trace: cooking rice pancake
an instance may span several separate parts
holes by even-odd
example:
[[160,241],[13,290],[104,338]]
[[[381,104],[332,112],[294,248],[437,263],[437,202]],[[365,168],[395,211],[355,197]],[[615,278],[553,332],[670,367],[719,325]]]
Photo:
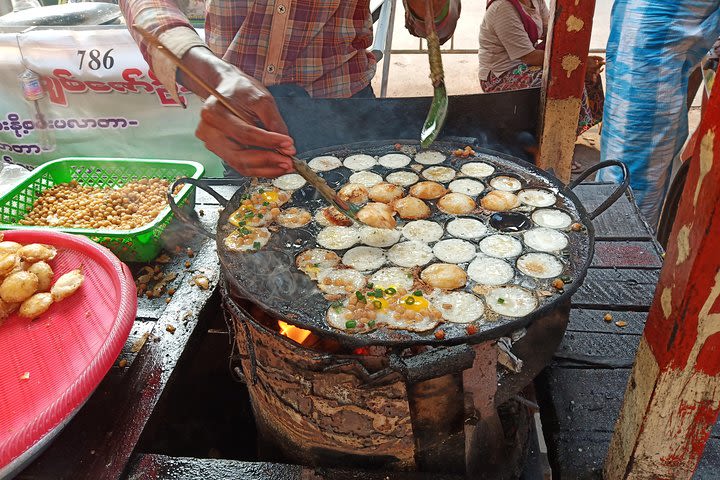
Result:
[[255,207],[248,207],[242,206],[234,212],[229,218],[229,223],[234,226],[239,227],[247,226],[256,227],[261,227],[270,224],[274,219],[273,215],[269,212],[263,214],[259,214],[259,210]]
[[419,199],[428,200],[440,198],[447,193],[447,189],[442,185],[436,182],[430,181],[422,181],[412,186],[409,191],[410,195]]
[[412,185],[418,182],[420,178],[417,174],[409,171],[395,171],[397,172],[392,172],[386,176],[386,181],[393,184],[404,187]]
[[497,176],[490,180],[490,186],[498,190],[512,192],[522,189],[522,183],[516,178],[508,176]]
[[400,318],[396,315],[388,316],[385,326],[390,329],[408,330],[409,331],[422,332],[434,329],[440,322],[431,318],[424,317],[420,320],[408,320]]
[[370,169],[376,165],[377,161],[372,156],[364,154],[359,154],[357,155],[352,155],[348,157],[343,161],[343,165],[347,168],[356,171],[366,170]]
[[439,152],[435,151],[424,151],[416,154],[414,160],[423,165],[435,165],[444,162],[447,157],[443,154]]
[[370,202],[363,207],[357,212],[356,216],[359,221],[371,227],[379,228],[394,229],[396,226],[396,221],[394,217],[394,210],[387,204],[375,202]]
[[345,253],[342,258],[343,264],[362,272],[369,272],[377,270],[385,264],[386,260],[385,252],[379,248],[365,246],[353,247]]
[[469,196],[459,193],[452,192],[445,195],[438,201],[437,205],[440,210],[446,213],[457,215],[466,214],[474,210],[476,206],[474,200]]
[[329,250],[314,248],[305,251],[299,254],[296,259],[296,263],[297,267],[312,279],[315,280],[318,274],[323,270],[337,266],[341,260],[337,254]]
[[522,251],[522,245],[520,241],[515,238],[508,235],[496,234],[483,238],[479,243],[479,247],[481,252],[487,255],[498,258],[509,258],[518,256]]
[[540,209],[533,212],[531,218],[538,226],[556,229],[563,229],[568,227],[571,225],[572,221],[571,217],[566,213],[560,210],[554,209]]
[[379,158],[378,163],[383,166],[389,169],[393,169],[402,168],[408,165],[411,161],[410,157],[406,155],[397,153],[392,153],[383,156]]
[[257,251],[266,245],[269,240],[271,235],[269,229],[262,227],[243,227],[234,231],[224,239],[225,246],[231,251],[236,252],[244,252]]
[[430,243],[438,241],[443,235],[443,228],[437,223],[425,220],[417,220],[406,223],[402,230],[402,233],[405,238],[412,241],[418,241],[424,243]]
[[564,249],[568,246],[568,238],[562,233],[555,230],[543,227],[538,227],[524,232],[523,237],[525,244],[532,249],[544,252],[558,252]]
[[288,228],[298,228],[308,224],[312,219],[312,215],[307,210],[296,207],[292,207],[282,211],[277,218],[277,222],[282,226]]
[[275,178],[272,182],[274,186],[280,189],[288,191],[292,191],[301,188],[306,184],[306,180],[299,174],[291,173]]
[[517,265],[518,270],[527,275],[537,278],[547,279],[556,277],[562,274],[564,267],[558,258],[550,254],[533,252],[534,253],[528,253],[518,258]]
[[334,226],[329,226],[321,230],[316,237],[318,244],[322,247],[333,250],[344,250],[350,248],[359,242],[360,238],[358,229],[354,227]]
[[373,172],[367,171],[360,171],[352,174],[349,178],[349,180],[351,183],[363,185],[364,187],[369,188],[382,182],[383,180],[381,176]]
[[400,217],[407,220],[414,220],[427,218],[431,216],[431,211],[428,205],[421,200],[412,196],[408,196],[393,202],[393,207]]
[[447,223],[446,228],[448,233],[453,236],[459,238],[469,240],[478,239],[487,233],[487,227],[481,221],[471,218],[457,218]]
[[556,195],[549,191],[542,189],[525,189],[517,193],[519,201],[526,205],[537,207],[548,207],[554,205],[556,201]]
[[391,287],[397,290],[411,290],[414,282],[413,275],[410,270],[398,267],[387,267],[379,270],[370,276],[370,281],[377,288],[387,289]]
[[395,229],[377,228],[364,225],[360,227],[360,240],[363,244],[374,247],[379,247],[384,248],[389,247],[395,244],[400,240],[401,234],[400,230]]
[[365,186],[357,183],[349,183],[342,186],[338,192],[338,197],[342,200],[358,205],[366,203],[369,198],[369,192]]
[[461,178],[453,181],[449,184],[448,189],[453,192],[464,194],[470,196],[475,197],[479,195],[484,191],[485,187],[480,181],[465,178]]
[[374,201],[388,204],[403,197],[404,195],[404,191],[402,187],[390,183],[382,182],[369,188],[369,198]]
[[315,222],[320,226],[325,227],[333,225],[325,215],[326,210],[335,207],[325,207],[318,209],[315,213],[313,217]]
[[495,170],[494,166],[481,162],[470,162],[462,165],[461,170],[462,173],[467,176],[477,178],[484,178],[493,174]]
[[522,317],[534,311],[538,303],[537,299],[532,292],[523,288],[515,286],[508,286],[495,288],[485,295],[486,305],[498,314],[510,317]]
[[455,178],[456,174],[455,170],[451,168],[442,166],[435,166],[426,168],[422,172],[422,176],[428,180],[442,183],[446,183],[451,181]]
[[475,245],[467,241],[459,239],[446,239],[436,243],[433,248],[433,253],[441,262],[457,264],[470,262],[476,255],[476,250]]
[[353,222],[352,220],[332,206],[320,208],[314,217],[315,221],[322,226],[352,226]]
[[313,170],[317,172],[323,172],[330,171],[341,166],[342,162],[337,157],[333,156],[320,156],[314,158],[308,162],[308,166]]
[[509,211],[519,206],[520,202],[517,196],[510,192],[498,190],[493,190],[486,194],[481,200],[481,206],[486,209],[492,211]]
[[413,241],[409,241],[395,244],[387,253],[388,260],[396,265],[403,267],[411,267],[427,265],[434,257],[431,247],[421,242]]
[[420,276],[423,282],[432,287],[447,290],[452,290],[464,287],[467,282],[467,275],[465,271],[457,265],[445,263],[436,263],[427,267],[422,271]]
[[509,283],[513,280],[515,273],[513,267],[506,262],[498,258],[483,256],[479,256],[471,262],[467,269],[468,276],[474,281],[482,285],[487,285],[491,286],[502,285]]
[[321,271],[317,274],[317,284],[320,290],[327,294],[336,295],[345,294],[362,289],[366,285],[366,280],[364,275],[358,271],[350,268],[329,268]]
[[442,313],[443,319],[449,322],[467,324],[479,319],[484,315],[484,305],[481,299],[470,293],[460,291],[456,292],[444,293],[440,291],[431,295],[431,303]]

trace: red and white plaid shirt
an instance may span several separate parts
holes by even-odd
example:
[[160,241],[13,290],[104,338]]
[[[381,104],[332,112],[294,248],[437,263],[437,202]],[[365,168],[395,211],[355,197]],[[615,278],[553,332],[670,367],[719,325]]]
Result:
[[[206,43],[214,53],[267,85],[288,83],[300,85],[314,97],[327,98],[347,98],[366,87],[374,76],[376,60],[368,50],[372,42],[372,22],[368,0],[208,0],[206,4]],[[138,24],[157,36],[175,53],[180,56],[193,46],[202,44],[185,16],[180,10],[174,0],[119,0],[128,25]],[[144,56],[162,82],[166,85],[174,79],[174,68],[169,65],[159,65],[163,57],[159,55],[148,56],[147,47],[139,36],[131,30]],[[447,16],[436,25],[440,39],[448,39],[454,30],[460,10],[460,0],[448,0]],[[405,23],[412,34],[424,35],[424,23],[408,12]]]

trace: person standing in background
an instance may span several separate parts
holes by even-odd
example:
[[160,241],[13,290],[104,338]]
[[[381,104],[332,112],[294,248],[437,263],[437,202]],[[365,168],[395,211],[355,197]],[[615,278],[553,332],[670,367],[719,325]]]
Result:
[[[615,0],[612,10],[610,35],[607,46],[606,92],[603,131],[601,139],[601,160],[621,160],[629,166],[631,184],[642,213],[650,225],[655,229],[667,189],[673,160],[684,144],[688,131],[687,91],[690,72],[708,51],[720,32],[720,0]],[[599,181],[621,182],[619,169],[603,169],[598,175]]]

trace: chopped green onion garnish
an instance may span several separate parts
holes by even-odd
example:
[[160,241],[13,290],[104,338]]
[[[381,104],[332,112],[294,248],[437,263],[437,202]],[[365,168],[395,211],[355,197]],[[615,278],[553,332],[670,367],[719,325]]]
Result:
[[359,291],[357,291],[355,292],[357,300],[362,302],[366,302],[365,296]]
[[378,298],[383,298],[383,290],[379,288],[378,288],[374,290],[375,297]]
[[252,218],[254,215],[254,213],[250,211],[245,213],[245,217],[250,218]]
[[354,320],[350,320],[346,322],[345,326],[350,329],[352,328],[356,328],[357,326],[357,322]]
[[505,299],[503,298],[498,298],[496,303],[503,304],[505,303]]
[[240,231],[243,235],[247,235],[251,233],[252,232],[248,229],[244,227],[243,226],[240,230]]
[[256,250],[259,250],[261,247],[261,243],[259,241],[255,241],[253,244],[253,248]]
[[261,205],[265,206],[269,206],[270,204],[270,203],[266,201]]
[[412,294],[415,296],[423,296],[423,292],[419,290],[417,290]]
[[261,188],[257,191],[261,194],[262,194],[266,191],[265,190]]
[[378,310],[382,308],[382,302],[378,300],[374,300],[372,303],[374,307],[374,308]]
[[374,283],[370,282],[368,282],[366,286],[366,288],[371,289],[375,288],[374,287]]
[[415,299],[411,296],[409,296],[405,299],[405,303],[408,305],[411,305],[415,303]]
[[257,217],[261,219],[263,218],[263,214],[258,213]]
[[376,325],[376,321],[374,320],[370,320],[368,323],[368,327],[372,328]]
[[315,268],[319,268],[320,263],[319,265],[319,263],[314,263],[310,265]]
[[389,295],[392,295],[398,292],[397,291],[395,288],[391,287],[385,289],[385,293]]
[[244,221],[240,221],[239,224],[241,226],[245,226],[246,224],[246,222]]

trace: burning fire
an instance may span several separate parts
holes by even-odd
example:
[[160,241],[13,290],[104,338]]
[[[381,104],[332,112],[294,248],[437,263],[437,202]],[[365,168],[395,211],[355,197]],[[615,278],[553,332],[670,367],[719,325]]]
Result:
[[280,334],[285,336],[300,344],[304,342],[311,333],[311,331],[298,328],[285,322],[278,320],[278,325],[280,330]]

